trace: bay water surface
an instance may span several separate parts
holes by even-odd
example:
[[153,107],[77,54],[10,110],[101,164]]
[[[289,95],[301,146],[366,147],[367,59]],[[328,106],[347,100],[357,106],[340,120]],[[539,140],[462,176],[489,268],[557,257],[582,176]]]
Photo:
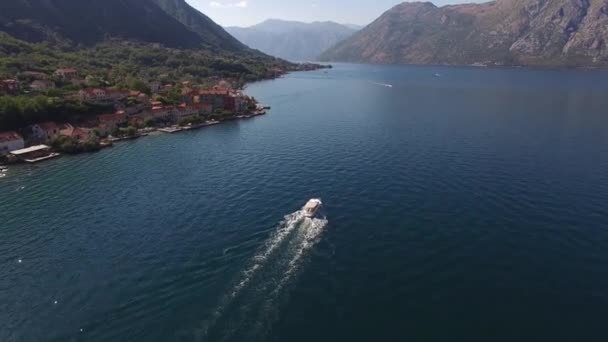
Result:
[[[61,158],[37,165],[12,167],[0,182],[0,341],[565,341],[605,341],[608,331],[608,72],[580,71],[374,66],[340,64],[332,70],[290,74],[281,79],[251,84],[246,92],[273,108],[266,116],[179,134],[147,137],[92,154]],[[313,196],[324,199],[324,212],[314,220],[304,218],[299,208]]]

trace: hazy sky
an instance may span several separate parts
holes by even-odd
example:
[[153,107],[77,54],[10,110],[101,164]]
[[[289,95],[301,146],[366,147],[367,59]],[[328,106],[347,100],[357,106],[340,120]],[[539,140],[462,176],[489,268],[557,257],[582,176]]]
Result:
[[[369,23],[391,7],[404,1],[402,0],[185,0],[191,5],[195,7],[223,26],[250,26],[271,18],[302,21],[306,22],[331,20],[337,22],[364,25]],[[488,0],[432,0],[437,6],[448,4],[470,2],[483,2]]]

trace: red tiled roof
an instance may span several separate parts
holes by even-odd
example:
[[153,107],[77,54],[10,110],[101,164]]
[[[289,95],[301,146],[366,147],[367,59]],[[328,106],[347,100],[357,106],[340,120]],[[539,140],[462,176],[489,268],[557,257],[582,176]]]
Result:
[[7,142],[17,140],[19,140],[23,138],[17,133],[13,131],[7,131],[3,132],[0,132],[0,142]]

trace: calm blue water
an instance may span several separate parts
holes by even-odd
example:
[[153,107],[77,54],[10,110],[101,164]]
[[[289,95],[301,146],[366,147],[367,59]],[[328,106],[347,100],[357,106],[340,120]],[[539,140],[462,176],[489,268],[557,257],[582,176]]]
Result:
[[[0,183],[0,341],[527,341],[605,341],[608,328],[608,72],[340,65],[328,72],[294,73],[282,79],[250,85],[248,93],[274,108],[268,116],[192,132],[144,138],[94,154],[63,158],[34,166],[14,167]],[[304,220],[298,210],[311,196],[324,198],[326,219]]]

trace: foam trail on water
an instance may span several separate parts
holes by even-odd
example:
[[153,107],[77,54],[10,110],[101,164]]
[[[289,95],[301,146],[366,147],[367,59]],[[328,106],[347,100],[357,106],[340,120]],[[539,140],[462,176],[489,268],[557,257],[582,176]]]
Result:
[[283,277],[277,286],[274,292],[276,293],[280,292],[285,285],[297,272],[302,258],[306,253],[309,250],[319,241],[326,225],[329,221],[325,218],[321,219],[315,218],[313,219],[307,219],[303,231],[304,236],[302,241],[296,249],[291,259],[288,264],[288,268],[285,272]]
[[241,274],[241,278],[231,291],[220,302],[220,304],[213,314],[212,318],[205,323],[202,332],[203,336],[207,335],[209,331],[222,316],[224,311],[251,281],[255,276],[263,267],[267,261],[284,242],[294,231],[305,217],[303,209],[285,216],[283,221],[278,225],[278,229],[274,232],[261,250],[252,259],[251,265],[246,268]]
[[369,82],[372,84],[385,87],[392,88],[393,86],[394,85],[383,83],[373,82]]
[[315,218],[313,219],[305,218],[301,226],[299,240],[290,252],[290,256],[289,261],[284,264],[282,276],[277,281],[259,309],[257,313],[258,321],[254,326],[249,328],[252,337],[262,338],[268,331],[268,327],[280,317],[280,304],[286,300],[287,293],[285,289],[297,276],[299,270],[302,266],[307,254],[321,239],[322,234],[328,222],[326,218],[321,219]]
[[304,213],[300,210],[284,217],[284,221],[280,223],[279,228],[265,245],[264,250],[253,257],[253,264],[242,273],[242,279],[234,288],[230,296],[232,298],[236,297],[245,286],[249,283],[256,273],[256,271],[264,265],[266,261],[290,234],[294,231],[298,224],[304,217]]

